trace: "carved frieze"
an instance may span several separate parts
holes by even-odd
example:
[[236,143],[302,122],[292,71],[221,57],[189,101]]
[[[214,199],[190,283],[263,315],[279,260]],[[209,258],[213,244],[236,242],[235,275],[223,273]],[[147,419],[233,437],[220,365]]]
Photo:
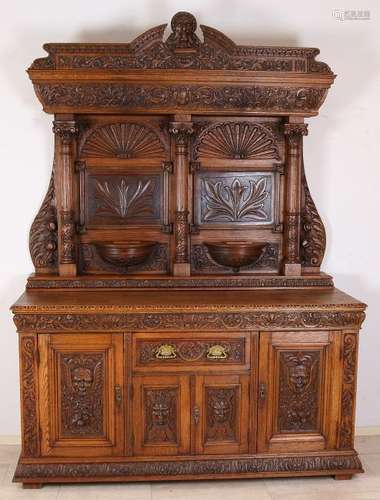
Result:
[[48,188],[48,189],[40,209],[34,220],[30,229],[29,238],[29,249],[32,260],[37,272],[41,269],[55,272],[57,268],[58,257],[57,246],[57,219],[55,195],[54,182],[54,166]]
[[310,432],[318,430],[318,421],[320,385],[320,351],[286,351],[279,354],[279,385],[278,418],[277,427],[279,432]]
[[281,329],[304,328],[308,329],[343,328],[359,328],[365,316],[364,311],[332,310],[299,310],[275,310],[244,312],[203,312],[187,313],[183,312],[163,313],[93,313],[89,311],[85,314],[71,313],[56,314],[52,313],[30,314],[15,313],[14,320],[19,331],[37,330],[43,332],[86,330],[91,331],[96,331],[155,330],[181,331],[192,330],[221,330]]
[[211,110],[267,111],[293,113],[317,113],[327,93],[327,89],[311,87],[262,86],[256,85],[251,86],[229,85],[218,86],[202,85],[137,85],[122,83],[43,83],[34,83],[36,93],[44,106],[67,106],[93,108],[108,108],[112,109],[121,108],[126,110],[141,109],[178,108],[186,110],[196,109]]
[[61,376],[60,396],[61,420],[61,429],[62,437],[98,437],[103,435],[104,431],[104,379],[105,375],[104,354],[92,354],[74,353],[69,355],[61,355],[59,360]]

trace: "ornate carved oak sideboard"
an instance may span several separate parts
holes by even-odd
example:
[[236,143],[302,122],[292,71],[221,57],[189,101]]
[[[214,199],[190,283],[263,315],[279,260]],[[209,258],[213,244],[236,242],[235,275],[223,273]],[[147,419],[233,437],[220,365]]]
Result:
[[346,480],[363,469],[353,446],[358,335],[366,305],[335,289],[331,277],[319,271],[325,248],[325,229],[309,191],[303,164],[302,145],[308,129],[303,119],[317,115],[335,76],[326,64],[315,60],[318,49],[304,48],[239,46],[217,30],[202,25],[203,41],[196,34],[196,21],[190,13],[181,12],[172,17],[172,33],[165,39],[165,25],[157,26],[127,44],[46,44],[47,57],[35,60],[28,72],[44,110],[54,115],[55,154],[49,189],[30,230],[30,252],[36,272],[28,278],[26,291],[12,307],[20,341],[22,451],[14,479],[29,488],[52,482],[124,481],[322,475]]

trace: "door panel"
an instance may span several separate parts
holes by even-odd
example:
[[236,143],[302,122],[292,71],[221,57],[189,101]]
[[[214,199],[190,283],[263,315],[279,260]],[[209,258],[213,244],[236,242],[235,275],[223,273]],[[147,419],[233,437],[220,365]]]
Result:
[[339,333],[317,332],[304,333],[282,332],[281,334],[264,332],[260,336],[259,401],[259,424],[258,451],[280,452],[285,451],[315,451],[333,448],[335,444],[335,429],[333,423],[337,421],[337,410],[333,402],[333,393],[339,390]]
[[163,376],[159,375],[152,377],[136,376],[133,380],[134,393],[133,409],[134,435],[134,453],[138,455],[172,455],[189,453],[190,447],[190,385],[188,376]]
[[195,428],[196,453],[224,454],[235,453],[246,453],[248,449],[249,405],[249,375],[236,375],[232,374],[221,376],[196,376],[196,404],[193,410],[193,416]]
[[85,454],[96,456],[106,456],[123,454],[123,338],[122,334],[91,334],[69,335],[39,335],[42,432],[42,453],[46,455],[61,456],[77,456]]

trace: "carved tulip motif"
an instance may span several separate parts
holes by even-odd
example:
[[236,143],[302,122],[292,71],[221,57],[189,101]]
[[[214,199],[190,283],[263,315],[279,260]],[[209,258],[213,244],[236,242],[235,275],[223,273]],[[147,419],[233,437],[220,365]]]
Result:
[[262,178],[256,181],[249,180],[249,183],[244,185],[239,178],[235,178],[231,185],[224,185],[219,181],[213,184],[211,181],[204,180],[204,188],[206,200],[206,212],[204,218],[205,221],[210,221],[223,219],[232,222],[239,222],[247,220],[252,221],[259,220],[266,220],[268,215],[264,208],[264,202],[270,193],[267,190],[267,178]]

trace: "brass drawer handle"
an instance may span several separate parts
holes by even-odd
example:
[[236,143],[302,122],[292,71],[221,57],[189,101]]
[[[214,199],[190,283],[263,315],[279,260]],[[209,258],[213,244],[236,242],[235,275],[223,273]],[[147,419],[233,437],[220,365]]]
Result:
[[221,345],[213,345],[208,348],[207,353],[207,358],[210,359],[227,359],[228,357],[228,349],[225,347]]
[[156,349],[155,356],[158,359],[173,359],[177,357],[176,349],[173,345],[169,344],[162,344]]
[[118,408],[120,408],[122,403],[122,390],[120,385],[118,384],[116,384],[114,389],[115,395],[115,401]]

